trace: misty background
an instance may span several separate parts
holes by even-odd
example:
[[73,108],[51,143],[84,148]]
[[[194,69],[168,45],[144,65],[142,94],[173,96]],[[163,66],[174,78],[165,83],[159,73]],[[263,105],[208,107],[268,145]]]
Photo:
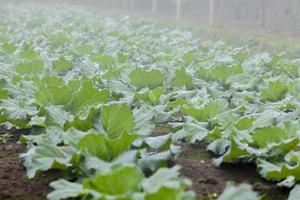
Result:
[[[67,3],[93,7],[93,9],[100,9],[117,11],[121,14],[135,14],[160,16],[178,20],[186,20],[198,23],[205,24],[212,26],[223,27],[246,29],[253,31],[270,32],[278,34],[281,34],[300,37],[300,0],[51,0],[39,0],[35,2],[54,3]],[[19,0],[9,1],[2,0],[2,2],[28,2],[28,0],[18,1]]]
[[[112,14],[120,16],[127,16],[150,17],[166,24],[170,24],[175,22],[176,25],[187,25],[191,28],[202,26],[207,28],[197,32],[203,32],[207,31],[207,35],[212,33],[206,30],[210,29],[216,31],[218,39],[224,39],[229,31],[236,31],[233,36],[233,40],[243,34],[247,34],[252,36],[263,35],[264,39],[263,43],[277,43],[278,49],[284,45],[287,52],[291,46],[295,46],[293,54],[299,55],[300,51],[300,0],[0,0],[0,8],[7,4],[15,5],[19,5],[30,2],[34,4],[52,4],[56,6],[64,5],[64,9],[71,5],[77,6],[86,7],[92,11],[100,14],[107,15]],[[244,43],[251,46],[252,37]],[[266,41],[272,37],[272,41]],[[284,39],[284,41],[278,41],[278,39]]]

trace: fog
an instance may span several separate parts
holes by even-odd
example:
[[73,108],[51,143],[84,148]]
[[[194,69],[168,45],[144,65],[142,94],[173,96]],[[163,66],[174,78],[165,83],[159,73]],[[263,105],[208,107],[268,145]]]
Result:
[[[286,34],[294,36],[300,36],[300,12],[297,11],[300,9],[300,1],[296,0],[63,0],[60,1],[56,0],[48,1],[35,1],[41,3],[65,3],[76,4],[84,6],[92,6],[95,10],[95,6],[100,9],[112,10],[114,11],[118,10],[120,13],[129,14],[149,15],[162,16],[178,20],[189,20],[197,23],[206,24],[213,26],[220,26],[225,27],[240,28],[259,31]],[[13,1],[16,3],[23,3],[27,1]],[[1,0],[1,5],[5,2],[13,2]]]
[[[223,27],[231,29],[242,29],[246,31],[268,33],[292,36],[300,37],[300,0],[47,0],[40,0],[35,3],[47,3],[66,4],[64,3],[89,7],[100,12],[102,10],[116,12],[122,15],[133,15],[137,14],[140,16],[157,16],[179,21],[190,21],[196,24],[207,25],[214,27]],[[28,2],[28,0],[17,1],[19,0],[10,1],[0,0],[2,5],[6,2],[14,3],[18,4]]]

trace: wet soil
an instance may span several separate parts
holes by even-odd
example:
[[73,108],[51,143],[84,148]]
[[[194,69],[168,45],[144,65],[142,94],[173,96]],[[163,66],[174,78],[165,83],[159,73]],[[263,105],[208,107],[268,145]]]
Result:
[[255,165],[238,163],[240,164],[229,164],[223,165],[219,168],[214,167],[212,161],[212,157],[206,149],[206,145],[200,143],[193,145],[182,143],[182,153],[180,157],[175,160],[175,163],[182,166],[181,174],[186,177],[192,180],[193,184],[192,188],[197,194],[199,200],[209,200],[216,199],[219,194],[223,191],[228,181],[238,184],[243,183],[247,183],[251,185],[255,191],[259,193],[263,200],[286,200],[289,192],[288,189],[278,188],[275,183],[269,182],[260,177],[256,169]]
[[[46,196],[51,190],[48,185],[51,181],[56,180],[58,176],[57,172],[52,172],[42,173],[32,180],[28,180],[26,177],[26,171],[21,162],[19,155],[27,150],[26,149],[25,146],[17,143],[18,139],[22,132],[18,131],[12,131],[11,133],[12,137],[7,140],[6,143],[0,143],[0,200],[42,200],[46,199]],[[0,130],[0,137],[8,131]]]

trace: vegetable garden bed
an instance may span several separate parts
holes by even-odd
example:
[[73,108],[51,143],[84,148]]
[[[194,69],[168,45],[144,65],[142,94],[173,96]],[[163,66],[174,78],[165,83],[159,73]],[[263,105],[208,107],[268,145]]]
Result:
[[[234,48],[223,42],[205,42],[193,37],[190,32],[160,28],[147,20],[124,18],[117,19],[100,17],[81,9],[69,8],[14,6],[1,7],[0,26],[0,121],[4,128],[0,137],[1,141],[0,165],[1,187],[0,198],[5,199],[47,198],[51,200],[69,199],[100,200],[185,200],[206,199],[231,200],[282,199],[296,200],[300,189],[297,184],[300,179],[299,126],[300,104],[299,59],[289,59],[280,54],[270,55],[266,53],[252,55],[247,48]],[[240,186],[229,183],[224,191],[227,181],[233,181]],[[27,177],[30,181],[25,180],[25,168]]]

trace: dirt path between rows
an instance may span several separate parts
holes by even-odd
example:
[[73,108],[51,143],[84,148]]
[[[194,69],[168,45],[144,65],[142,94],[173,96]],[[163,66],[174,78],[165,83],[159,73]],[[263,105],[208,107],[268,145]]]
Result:
[[182,148],[182,153],[180,157],[175,161],[175,163],[182,166],[182,175],[191,179],[193,183],[193,189],[197,194],[200,200],[212,200],[216,195],[221,193],[224,189],[228,180],[238,184],[241,183],[247,183],[252,185],[253,189],[257,192],[262,196],[262,200],[286,200],[288,195],[289,191],[288,189],[278,188],[275,183],[269,182],[260,177],[254,165],[244,164],[229,164],[223,165],[219,168],[214,167],[212,161],[212,157],[206,149],[206,145],[200,143],[195,145],[181,144]]
[[[48,186],[49,183],[57,178],[57,174],[55,172],[51,172],[43,173],[31,180],[26,179],[26,171],[21,162],[19,155],[26,151],[25,146],[18,144],[17,143],[20,133],[14,131],[12,132],[13,138],[9,139],[6,144],[0,143],[0,200],[42,200],[46,199],[46,195],[52,190]],[[4,131],[1,131],[0,134],[4,134]]]

